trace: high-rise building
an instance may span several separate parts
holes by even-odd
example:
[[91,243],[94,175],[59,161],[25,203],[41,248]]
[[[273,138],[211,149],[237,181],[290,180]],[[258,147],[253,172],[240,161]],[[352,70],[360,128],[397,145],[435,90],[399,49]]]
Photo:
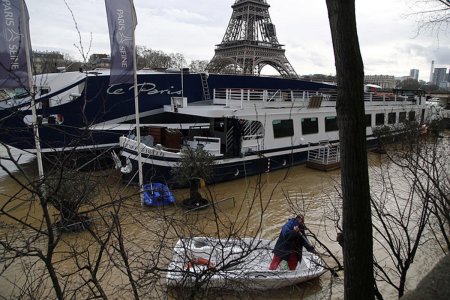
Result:
[[432,60],[430,73],[429,82],[433,82],[434,65],[434,60]]
[[442,82],[447,81],[446,78],[447,68],[435,68],[433,74],[433,78],[432,83],[439,86],[441,83]]
[[410,72],[410,77],[416,80],[420,79],[419,78],[419,70],[417,69],[411,69]]

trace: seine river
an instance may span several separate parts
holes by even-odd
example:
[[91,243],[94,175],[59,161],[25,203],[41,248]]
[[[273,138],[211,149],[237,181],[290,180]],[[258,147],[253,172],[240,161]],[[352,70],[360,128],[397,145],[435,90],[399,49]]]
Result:
[[[340,171],[323,172],[310,169],[305,166],[298,166],[287,170],[283,170],[243,179],[217,184],[201,191],[208,199],[212,198],[218,203],[219,213],[228,218],[236,217],[236,223],[243,224],[240,229],[245,226],[245,235],[258,235],[266,239],[276,239],[283,223],[297,212],[304,212],[307,226],[337,257],[342,258],[340,247],[335,240],[336,228],[333,219],[335,210],[339,211],[340,206],[337,193],[340,183]],[[342,271],[339,277],[333,278],[327,273],[319,279],[290,288],[268,292],[263,294],[250,294],[242,297],[249,299],[343,299],[343,276]],[[4,170],[0,170],[0,204],[16,193],[21,188],[12,177],[23,179],[23,176],[14,164],[2,158],[1,163],[14,175],[10,177]],[[435,259],[430,257],[424,252],[419,253],[408,276],[408,288],[414,288],[416,284],[434,264]],[[108,195],[132,194],[136,192],[136,187],[126,187],[116,170],[96,173],[105,180],[103,185],[109,185]],[[37,175],[35,156],[14,151],[14,158],[20,158],[20,167],[26,175],[32,177]],[[124,228],[129,236],[143,237],[147,234],[144,225],[131,221]],[[14,276],[15,270],[0,276],[0,298],[10,296],[11,286],[4,276]],[[381,155],[369,152],[369,164],[372,170],[384,162]],[[381,283],[380,286],[386,299],[396,299],[395,291],[386,284]],[[134,207],[136,214],[143,211],[147,214],[149,210],[139,207],[139,197],[135,194],[129,201],[130,206]],[[180,216],[188,214],[178,206],[166,209],[171,216]],[[207,222],[201,233],[216,232],[217,222]],[[206,219],[212,214],[211,209],[196,213],[196,219]],[[177,190],[174,195],[179,199],[187,198],[188,190]],[[385,256],[383,250],[375,248],[375,256]],[[17,208],[19,215],[25,214],[28,207]],[[333,265],[333,261],[328,257],[324,256],[326,262]],[[3,158],[7,154],[3,147],[0,152]],[[4,216],[0,216],[1,225],[5,223]],[[75,240],[75,235],[66,238]],[[100,196],[104,197],[106,192],[102,191]],[[371,180],[375,177],[371,170]],[[370,183],[376,187],[376,183]]]

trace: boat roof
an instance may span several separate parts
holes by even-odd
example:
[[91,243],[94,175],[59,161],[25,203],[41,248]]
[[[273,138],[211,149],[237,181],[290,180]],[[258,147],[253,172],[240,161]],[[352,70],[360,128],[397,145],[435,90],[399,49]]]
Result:
[[[275,106],[270,106],[248,105],[243,107],[237,106],[228,106],[221,104],[215,104],[211,101],[198,101],[200,102],[190,103],[187,107],[177,108],[176,113],[191,115],[209,118],[226,118],[235,117],[239,118],[274,115],[285,115],[318,113],[335,112],[335,106],[324,106],[307,110],[305,106],[285,106],[281,107]],[[172,105],[164,105],[164,112],[174,112]]]

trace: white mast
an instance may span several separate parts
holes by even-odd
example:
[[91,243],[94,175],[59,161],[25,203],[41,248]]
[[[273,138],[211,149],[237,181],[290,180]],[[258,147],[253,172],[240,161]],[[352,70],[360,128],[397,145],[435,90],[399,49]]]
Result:
[[39,130],[37,120],[36,106],[35,101],[35,92],[32,73],[31,64],[30,44],[29,37],[28,27],[26,23],[26,18],[25,11],[24,0],[21,0],[21,23],[22,29],[26,32],[22,35],[24,38],[24,45],[26,54],[27,68],[29,87],[29,91],[31,98],[32,119],[33,125],[33,129],[35,140],[36,153],[38,166],[38,171],[41,181],[44,177],[43,167],[41,151],[40,142]]
[[[143,183],[142,159],[141,150],[141,136],[140,131],[139,108],[139,99],[138,97],[139,93],[137,85],[137,64],[135,44],[135,28],[133,31],[132,47],[133,53],[133,64],[134,86],[135,110],[136,135],[137,139],[138,165],[139,180],[139,184],[141,204],[142,205],[144,204]],[[137,24],[136,20],[133,20],[133,24]],[[132,14],[134,19],[136,14]]]

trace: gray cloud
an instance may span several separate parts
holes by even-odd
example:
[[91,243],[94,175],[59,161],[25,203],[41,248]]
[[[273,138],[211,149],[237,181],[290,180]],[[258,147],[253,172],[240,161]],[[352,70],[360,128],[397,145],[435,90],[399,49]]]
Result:
[[435,59],[435,63],[442,65],[449,65],[446,67],[450,67],[450,47],[448,46],[427,45],[415,44],[406,44],[401,50],[411,55],[423,57],[430,62]]

